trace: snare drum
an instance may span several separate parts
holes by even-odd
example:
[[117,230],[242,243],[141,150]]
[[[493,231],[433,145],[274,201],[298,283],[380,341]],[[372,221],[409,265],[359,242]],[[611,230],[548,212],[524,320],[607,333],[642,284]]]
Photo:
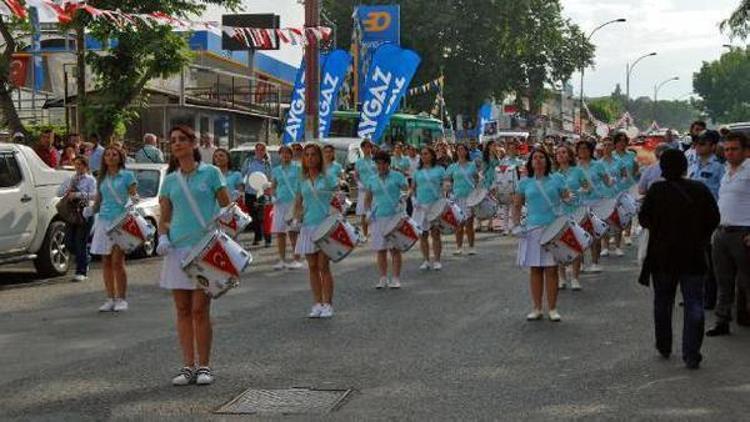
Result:
[[467,199],[467,206],[471,208],[473,213],[477,219],[484,220],[493,218],[497,213],[498,205],[496,200],[492,196],[487,189],[479,188],[472,192]]
[[542,234],[540,241],[541,245],[550,253],[554,256],[555,261],[559,264],[565,265],[571,263],[587,249],[592,245],[593,239],[587,232],[567,216],[563,216],[558,218],[550,225],[546,227]]
[[497,167],[496,184],[497,200],[499,204],[506,205],[512,205],[512,198],[515,192],[516,186],[518,182],[518,177],[515,166],[501,165]]
[[416,222],[407,216],[399,215],[394,217],[386,224],[385,233],[386,233],[385,238],[388,244],[392,245],[396,249],[402,252],[406,252],[410,250],[419,239],[422,230],[416,223]]
[[133,210],[129,210],[122,214],[114,220],[111,226],[107,229],[107,233],[115,244],[127,255],[142,245],[147,241],[153,241],[156,230],[143,216],[140,212]]
[[624,229],[630,223],[636,212],[634,204],[628,203],[627,197],[623,202],[619,199],[606,199],[593,208],[594,213],[609,224],[610,228],[610,234],[613,234]]
[[347,211],[351,208],[352,202],[349,200],[344,192],[339,192],[334,194],[332,198],[330,203],[332,211],[339,214],[346,215]]
[[338,215],[332,215],[322,222],[317,230],[312,237],[313,242],[334,262],[338,262],[342,260],[352,252],[360,241],[360,237],[356,229],[349,223]]
[[603,220],[587,207],[580,207],[573,215],[574,220],[588,233],[595,239],[599,239],[606,235],[609,229],[609,224]]
[[221,209],[215,220],[217,227],[235,240],[241,232],[252,222],[252,218],[242,210],[236,203],[232,203],[228,207]]
[[465,219],[465,215],[458,206],[444,199],[440,199],[434,203],[428,212],[428,221],[439,228],[443,234],[450,234],[456,231],[459,225],[463,223]]
[[240,276],[248,267],[252,261],[252,255],[243,249],[240,245],[223,232],[216,230],[206,235],[190,252],[182,261],[182,270],[204,290],[209,297],[216,298],[220,297],[230,289],[238,286]]

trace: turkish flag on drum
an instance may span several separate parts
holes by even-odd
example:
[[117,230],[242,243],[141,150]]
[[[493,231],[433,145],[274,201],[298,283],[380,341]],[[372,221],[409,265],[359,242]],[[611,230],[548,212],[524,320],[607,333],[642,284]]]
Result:
[[354,244],[347,231],[343,224],[338,224],[331,236],[332,239],[348,247],[353,248]]
[[17,87],[22,87],[26,85],[27,75],[28,71],[28,67],[30,60],[30,56],[17,55],[13,54],[10,65],[9,74],[9,79],[12,84]]
[[231,259],[224,248],[222,243],[218,241],[214,241],[210,248],[203,256],[203,261],[221,271],[239,278],[239,273],[232,262]]
[[266,237],[271,236],[273,218],[274,216],[274,206],[271,204],[266,204],[264,208],[263,225],[263,230]]
[[145,236],[138,225],[136,220],[130,215],[126,220],[123,225],[123,230],[135,237],[142,240],[145,240]]
[[583,248],[572,229],[568,228],[563,234],[560,239],[561,241],[572,249],[579,253],[583,253]]

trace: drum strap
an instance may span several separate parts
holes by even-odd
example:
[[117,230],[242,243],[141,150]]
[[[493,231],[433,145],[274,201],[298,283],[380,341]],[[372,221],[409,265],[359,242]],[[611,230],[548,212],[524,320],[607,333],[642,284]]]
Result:
[[384,193],[391,203],[395,204],[398,207],[399,211],[404,211],[403,203],[400,200],[396,201],[390,194],[387,189],[386,183],[383,180],[379,175],[375,176],[379,183]]
[[121,206],[125,206],[125,204],[122,199],[116,191],[113,186],[111,177],[107,176],[105,180],[107,180],[105,184],[117,203]]
[[[292,187],[287,174],[285,170],[284,171],[284,166],[280,166],[282,177],[287,188],[287,189],[290,193],[294,194]],[[293,165],[289,164],[289,168]]]
[[[325,210],[325,206],[324,204],[320,199],[318,195],[318,192],[315,186],[315,181],[308,179],[308,181],[310,185],[311,191],[315,200],[318,204],[320,206],[324,208]],[[318,176],[321,177],[326,177],[324,176]]]
[[536,179],[535,182],[539,191],[542,195],[551,209],[552,209],[556,216],[560,216],[562,213],[559,206],[557,207],[553,205],[553,203],[548,195],[545,190],[543,184],[540,180]]
[[458,163],[458,167],[463,177],[466,181],[471,187],[472,191],[476,188],[475,184],[468,175],[466,169]]
[[[429,180],[429,176],[428,179],[426,182],[425,182],[434,195],[439,199],[442,197],[431,181]],[[428,171],[425,171],[425,174],[429,174]]]
[[591,189],[593,189],[596,194],[600,196],[600,191],[598,187],[594,184],[592,178],[590,174],[590,163],[588,168],[583,166],[581,166],[582,171]]
[[193,196],[183,175],[180,170],[177,170],[177,178],[184,195],[195,217],[198,221],[204,230],[208,227],[206,222],[203,216],[200,212],[199,208]]

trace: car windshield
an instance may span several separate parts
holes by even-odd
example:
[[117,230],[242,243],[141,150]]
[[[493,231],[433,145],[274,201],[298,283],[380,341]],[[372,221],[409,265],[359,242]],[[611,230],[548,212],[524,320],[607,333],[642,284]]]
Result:
[[136,169],[132,170],[135,175],[137,182],[137,189],[138,195],[142,198],[153,198],[158,195],[161,173],[157,170]]

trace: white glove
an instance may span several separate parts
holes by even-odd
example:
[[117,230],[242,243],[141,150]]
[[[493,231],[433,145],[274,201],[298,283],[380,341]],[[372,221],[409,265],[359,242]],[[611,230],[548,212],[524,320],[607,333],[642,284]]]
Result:
[[156,249],[156,253],[161,256],[163,256],[167,254],[171,248],[172,246],[169,239],[168,235],[164,234],[163,234],[159,236],[158,244]]
[[511,234],[515,237],[521,238],[526,236],[526,234],[527,230],[525,226],[521,225],[518,225],[512,228]]
[[82,213],[83,217],[86,218],[91,218],[94,214],[94,210],[92,206],[87,206],[83,208]]

